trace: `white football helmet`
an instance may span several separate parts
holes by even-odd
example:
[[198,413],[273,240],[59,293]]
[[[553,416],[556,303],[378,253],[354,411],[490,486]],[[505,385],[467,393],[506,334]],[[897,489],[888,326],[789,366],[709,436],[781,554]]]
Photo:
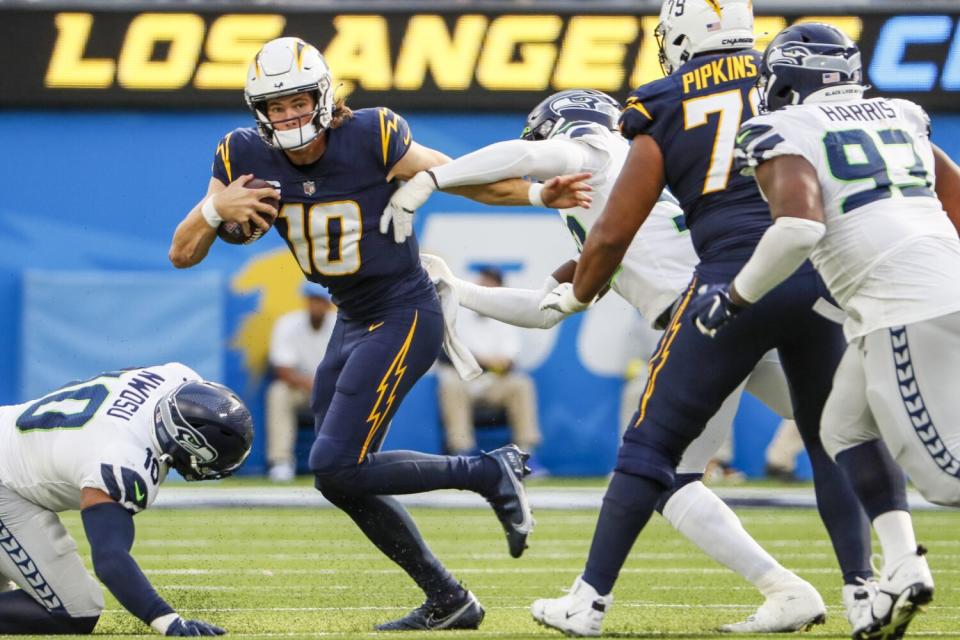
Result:
[[660,14],[660,21],[655,31],[659,49],[660,62],[666,76],[673,73],[694,55],[701,52],[748,48],[754,46],[753,7],[752,0],[664,0]]
[[[254,113],[260,135],[267,143],[276,148],[286,150],[295,150],[304,147],[317,137],[330,124],[334,108],[332,75],[321,53],[313,46],[296,37],[281,37],[266,43],[256,55],[249,68],[244,91],[247,105]],[[315,99],[315,107],[311,121],[300,127],[288,130],[277,130],[270,121],[267,112],[268,100],[309,91]]]

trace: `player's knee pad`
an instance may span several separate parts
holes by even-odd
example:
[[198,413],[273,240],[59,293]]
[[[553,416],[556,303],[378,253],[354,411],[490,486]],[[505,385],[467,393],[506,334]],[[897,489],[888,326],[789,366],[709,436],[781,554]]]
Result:
[[664,509],[672,497],[679,491],[693,482],[701,481],[703,477],[703,473],[679,473],[675,475],[673,486],[662,494],[656,505],[656,511],[662,514],[664,513]]
[[960,507],[960,481],[955,479],[946,478],[926,483],[921,483],[916,477],[913,478],[914,483],[921,494],[925,499],[934,504],[955,508]]
[[620,472],[632,475],[645,477],[661,484],[666,488],[672,487],[674,483],[677,460],[655,441],[636,435],[637,429],[629,429],[625,435],[617,457],[616,470]]
[[332,476],[344,469],[354,467],[358,463],[351,453],[344,450],[341,442],[319,434],[312,445],[308,460],[310,470],[317,476]]

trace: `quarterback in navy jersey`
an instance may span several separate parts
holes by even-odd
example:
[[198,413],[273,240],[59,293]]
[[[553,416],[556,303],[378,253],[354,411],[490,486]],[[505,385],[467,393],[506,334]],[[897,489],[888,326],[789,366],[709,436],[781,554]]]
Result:
[[[490,502],[506,533],[511,556],[521,555],[533,524],[522,483],[527,455],[513,445],[476,456],[435,456],[412,451],[379,452],[390,421],[406,393],[435,360],[441,347],[443,321],[436,289],[421,266],[415,237],[395,238],[379,233],[380,216],[400,180],[449,160],[444,155],[415,143],[405,119],[385,107],[352,111],[340,100],[334,100],[332,76],[319,50],[297,38],[285,37],[266,43],[249,68],[245,94],[258,126],[231,131],[218,145],[207,196],[191,210],[175,232],[169,257],[176,267],[189,267],[204,259],[222,219],[266,229],[262,215],[276,215],[276,226],[307,278],[328,287],[338,308],[338,317],[326,354],[316,373],[312,399],[316,436],[309,460],[318,491],[355,521],[372,543],[405,570],[427,595],[426,603],[403,618],[380,625],[379,630],[477,628],[485,613],[476,598],[459,584],[427,547],[410,517],[392,495],[453,488],[476,491]],[[525,183],[504,186],[497,198],[517,191],[528,201]],[[254,176],[270,182],[271,188],[249,189],[244,185]],[[260,201],[279,196],[280,209]]]
[[[856,588],[871,575],[869,525],[847,478],[828,456],[819,437],[819,423],[834,371],[845,348],[841,327],[813,310],[815,305],[833,310],[827,289],[809,263],[711,340],[694,325],[697,306],[690,301],[700,289],[723,286],[739,271],[772,221],[756,185],[731,171],[739,125],[755,113],[759,56],[755,51],[751,0],[664,0],[656,33],[666,76],[634,91],[619,121],[622,133],[633,142],[605,209],[588,234],[572,283],[560,284],[541,304],[568,313],[586,308],[614,274],[632,240],[666,185],[679,200],[700,261],[650,362],[648,383],[619,450],[615,472],[607,489],[585,570],[566,597],[536,601],[533,617],[570,634],[596,635],[612,599],[611,592],[632,545],[659,502],[689,480],[675,473],[681,455],[723,403],[769,349],[777,349],[790,386],[794,413],[813,467],[818,506],[840,565],[849,613]],[[738,633],[801,630],[824,620],[824,610],[775,579],[764,605],[746,622],[724,628]]]

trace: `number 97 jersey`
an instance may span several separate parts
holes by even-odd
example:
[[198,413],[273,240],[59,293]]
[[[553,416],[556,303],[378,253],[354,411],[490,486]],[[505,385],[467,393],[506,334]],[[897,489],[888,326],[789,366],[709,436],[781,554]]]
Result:
[[803,156],[815,169],[821,188],[827,232],[810,257],[838,302],[847,309],[852,321],[847,324],[848,338],[877,328],[919,320],[935,307],[940,310],[960,295],[955,275],[960,269],[960,242],[934,191],[934,158],[929,136],[929,119],[920,107],[906,100],[875,98],[866,100],[789,106],[748,120],[738,134],[735,161],[736,169],[750,176],[761,163],[781,155]]

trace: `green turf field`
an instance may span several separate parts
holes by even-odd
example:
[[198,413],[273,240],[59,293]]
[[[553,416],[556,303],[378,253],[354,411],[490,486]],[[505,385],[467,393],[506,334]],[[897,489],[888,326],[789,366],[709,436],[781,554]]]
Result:
[[[421,603],[420,593],[399,570],[377,553],[346,517],[331,509],[254,510],[223,509],[215,510],[159,510],[138,515],[135,555],[159,591],[184,615],[208,620],[226,627],[233,636],[368,636],[374,624],[399,615]],[[534,598],[560,595],[582,568],[597,513],[541,511],[530,548],[521,560],[509,558],[501,530],[492,513],[481,510],[452,511],[421,509],[413,513],[432,548],[485,606],[488,615],[479,632],[446,632],[429,636],[471,634],[484,637],[562,637],[533,623],[526,609]],[[616,601],[604,628],[610,635],[653,638],[728,637],[711,631],[718,624],[747,617],[761,600],[747,584],[703,556],[656,516],[640,539],[615,592]],[[816,584],[827,602],[831,618],[809,636],[846,637],[847,627],[840,605],[840,584],[831,549],[814,510],[741,509],[744,524],[781,562]],[[915,515],[919,538],[927,545],[938,588],[935,604],[913,624],[909,637],[960,637],[960,538],[957,534],[960,515],[955,512],[925,512]],[[150,635],[150,630],[123,610],[107,595],[107,608],[96,633]],[[71,513],[64,519],[85,552],[78,515]]]

